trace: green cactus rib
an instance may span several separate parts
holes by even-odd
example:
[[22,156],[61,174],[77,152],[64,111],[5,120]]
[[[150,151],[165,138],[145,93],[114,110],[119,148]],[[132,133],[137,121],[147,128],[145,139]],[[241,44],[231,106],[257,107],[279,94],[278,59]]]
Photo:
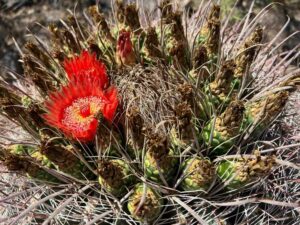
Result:
[[133,193],[130,197],[127,204],[127,207],[129,211],[133,218],[139,221],[148,223],[153,221],[159,216],[161,211],[162,211],[163,205],[163,200],[158,192],[155,191],[149,187],[147,187],[142,184],[138,184],[135,188]]
[[239,177],[234,174],[238,171],[236,171],[235,162],[231,161],[227,161],[220,163],[217,168],[217,174],[221,180],[225,181],[230,180],[230,183],[228,183],[227,188],[230,189],[236,189],[241,187],[249,180],[245,179],[243,180]]

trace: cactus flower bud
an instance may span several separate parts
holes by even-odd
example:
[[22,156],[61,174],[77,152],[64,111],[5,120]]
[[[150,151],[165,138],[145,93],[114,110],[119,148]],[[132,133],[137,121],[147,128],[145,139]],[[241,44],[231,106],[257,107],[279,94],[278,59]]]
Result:
[[116,61],[119,66],[126,65],[131,66],[129,65],[134,65],[136,61],[136,59],[133,47],[130,36],[132,36],[131,35],[130,31],[122,30],[121,29],[118,39],[117,44]]

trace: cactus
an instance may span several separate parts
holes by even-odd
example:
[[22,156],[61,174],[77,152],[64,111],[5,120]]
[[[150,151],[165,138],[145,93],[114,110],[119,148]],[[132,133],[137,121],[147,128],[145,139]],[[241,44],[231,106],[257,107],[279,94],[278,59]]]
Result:
[[43,137],[42,140],[43,140],[42,144],[39,149],[39,154],[47,158],[58,170],[62,172],[70,175],[78,179],[82,179],[83,180],[92,178],[93,176],[92,172],[90,171],[78,157],[76,157],[76,152],[73,146],[69,145],[65,146],[60,143],[51,143],[47,137]]
[[[293,141],[281,136],[280,127],[284,125],[280,115],[299,82],[299,70],[280,70],[281,66],[287,67],[292,60],[291,52],[278,61],[280,55],[269,49],[271,45],[262,43],[263,32],[258,20],[265,12],[258,14],[257,18],[248,17],[237,25],[226,25],[219,4],[204,3],[197,13],[188,15],[169,0],[163,0],[154,13],[148,13],[134,3],[117,0],[114,7],[113,20],[108,22],[106,15],[95,5],[87,10],[88,23],[72,13],[61,25],[49,25],[50,42],[46,45],[38,38],[29,41],[25,46],[22,58],[25,76],[18,76],[19,81],[9,84],[0,80],[0,107],[1,119],[0,148],[0,159],[6,167],[4,175],[0,174],[2,202],[6,206],[3,220],[5,224],[163,224],[268,224],[286,219],[293,224],[299,224],[297,195],[299,191],[297,155],[295,148],[300,146]],[[16,177],[17,182],[9,182],[10,177]],[[273,123],[277,117],[280,124]],[[256,218],[260,212],[262,219]]]

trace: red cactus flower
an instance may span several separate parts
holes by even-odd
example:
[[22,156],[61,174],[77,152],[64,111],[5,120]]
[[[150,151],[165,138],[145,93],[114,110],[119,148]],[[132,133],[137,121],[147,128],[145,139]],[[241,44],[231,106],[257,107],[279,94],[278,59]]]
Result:
[[100,88],[94,88],[100,85],[102,83],[98,80],[94,80],[92,83],[90,79],[81,79],[80,82],[71,81],[68,85],[63,87],[61,91],[50,94],[49,99],[44,103],[48,113],[43,116],[47,123],[52,126],[58,128],[66,135],[83,142],[92,141],[96,135],[98,124],[98,119],[95,117],[100,113],[102,113],[104,118],[110,121],[112,121],[116,111],[117,106],[118,106],[117,91],[115,87],[111,87],[104,91]]
[[74,80],[82,78],[95,79],[99,79],[101,85],[101,89],[108,85],[108,80],[105,66],[102,62],[97,60],[95,54],[91,54],[87,51],[83,51],[79,56],[72,58],[74,59],[66,60],[64,62],[64,68],[68,76],[69,80]]
[[116,56],[117,62],[119,65],[125,64],[123,65],[131,65],[135,63],[135,55],[133,49],[133,47],[130,36],[130,32],[123,29],[123,30],[120,31],[117,44],[117,52]]

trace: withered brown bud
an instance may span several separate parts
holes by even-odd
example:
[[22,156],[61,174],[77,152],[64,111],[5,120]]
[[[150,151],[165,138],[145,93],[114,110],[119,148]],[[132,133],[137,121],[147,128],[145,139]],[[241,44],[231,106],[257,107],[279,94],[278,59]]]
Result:
[[227,60],[229,61],[225,61],[221,68],[219,73],[217,74],[216,78],[210,85],[211,92],[215,95],[221,95],[222,93],[222,97],[226,97],[229,92],[230,92],[231,88],[231,84],[236,66],[234,60]]
[[165,135],[155,132],[148,132],[147,138],[148,142],[148,150],[151,156],[158,162],[167,157],[169,152],[169,143],[167,138]]
[[129,134],[131,136],[130,138],[133,143],[132,143],[134,148],[139,150],[143,148],[144,142],[143,128],[144,128],[144,119],[143,119],[139,110],[138,107],[133,106],[127,111],[126,115],[127,121],[128,119]]
[[37,174],[42,170],[39,165],[36,165],[39,163],[38,160],[35,160],[29,157],[25,156],[18,155],[12,154],[11,153],[7,151],[5,155],[4,161],[4,164],[8,169],[9,170],[22,173],[23,174],[27,174],[32,177],[36,177]]
[[88,9],[88,11],[92,18],[95,23],[99,23],[100,22],[102,18],[99,11],[98,6],[99,5],[92,5],[94,6],[90,6]]
[[47,71],[40,66],[30,55],[24,55],[23,57],[23,61],[24,73],[29,79],[33,81],[33,82],[39,89],[42,93],[46,95],[49,91],[53,91],[56,90],[56,86],[54,85],[54,81]]
[[100,33],[104,35],[107,40],[109,40],[113,45],[115,42],[115,40],[111,34],[110,29],[105,18],[104,14],[100,13],[97,6],[91,6],[89,9],[89,13],[90,13],[93,19],[96,24],[99,24],[99,29]]
[[119,165],[108,160],[100,160],[98,164],[98,172],[100,176],[104,179],[107,184],[113,188],[117,188],[122,186],[124,183],[123,178],[124,180],[124,175],[122,171],[122,169]]
[[178,104],[177,104],[175,108],[175,114],[178,120],[179,124],[178,123],[179,129],[183,129],[190,125],[191,123],[192,116],[192,112],[190,106],[187,102],[182,102]]
[[157,48],[159,47],[159,43],[158,36],[155,30],[155,28],[151,27],[149,27],[146,31],[145,42],[145,46],[147,53],[148,57],[161,57],[161,51]]
[[182,23],[182,12],[178,11],[174,12],[173,12],[168,15],[167,16],[163,21],[163,23],[167,26],[169,30],[168,35],[169,35],[178,42],[182,42],[185,43],[186,41],[186,39],[184,35],[184,29]]
[[235,60],[237,66],[235,72],[234,76],[237,78],[242,78],[246,70],[251,64],[252,63],[257,52],[259,47],[257,45],[261,43],[263,35],[263,29],[260,27],[258,27],[245,42],[240,50],[240,52]]
[[75,53],[80,53],[81,51],[81,47],[76,38],[69,30],[64,30],[63,33],[64,38],[65,42],[69,49],[70,50],[74,52]]
[[135,3],[133,3],[125,6],[124,16],[125,18],[125,24],[129,26],[133,32],[138,31],[136,30],[140,29],[140,24],[138,12],[137,8]]
[[7,170],[23,172],[27,173],[28,169],[30,163],[26,160],[18,156],[14,156],[10,155],[6,157],[4,161],[4,165],[9,169]]
[[63,33],[64,29],[60,28],[59,28],[54,24],[50,24],[48,28],[51,33],[53,37],[53,42],[58,46],[63,46],[64,44],[64,38]]
[[84,34],[84,36],[88,36],[88,35],[85,28],[84,27],[80,22],[80,21],[77,20],[74,15],[70,15],[67,17],[67,21],[69,25],[73,28],[76,34],[76,37],[82,41],[84,41],[83,36]]
[[220,19],[220,6],[215,4],[212,6],[212,8],[208,16],[208,20],[213,19]]
[[124,24],[125,22],[125,7],[123,1],[124,0],[117,0],[116,3],[116,16],[119,23]]
[[208,61],[208,54],[207,49],[204,45],[200,45],[198,46],[197,46],[194,52],[193,61],[193,65],[194,69],[196,69],[200,67],[205,63]]
[[54,49],[52,52],[52,56],[59,61],[60,64],[63,64],[64,60],[68,57],[67,56],[62,50],[58,49]]
[[180,85],[179,85],[178,89],[177,89],[180,93],[182,97],[183,102],[184,101],[188,101],[186,102],[192,103],[194,95],[193,90],[193,86],[191,84],[185,83]]
[[175,41],[172,43],[172,47],[169,50],[169,54],[174,58],[175,62],[177,61],[179,65],[185,67],[187,66],[186,53],[186,48],[185,50],[186,44],[184,42],[180,41],[181,42]]
[[43,111],[40,105],[31,103],[31,104],[26,107],[26,112],[27,112],[29,117],[34,125],[35,126],[39,129],[41,129],[47,127],[47,126],[44,121],[41,115],[45,113],[44,109]]
[[161,11],[162,15],[160,16],[163,18],[165,18],[172,13],[173,9],[172,8],[172,4],[170,0],[163,0],[160,5],[159,7]]
[[51,67],[51,60],[48,55],[44,54],[46,53],[40,49],[37,45],[32,42],[27,42],[27,44],[25,46],[26,49],[35,57],[40,60],[40,62],[44,64],[47,67]]
[[237,129],[240,127],[243,117],[243,113],[245,109],[244,105],[242,101],[232,101],[220,117],[221,119],[221,124],[219,125],[232,129]]
[[44,155],[51,161],[57,165],[61,171],[67,171],[71,169],[79,162],[79,160],[76,156],[74,151],[72,147],[70,146],[67,147],[62,145],[63,144],[48,142],[46,144],[45,140],[44,140],[41,145],[39,151]]
[[93,41],[89,41],[89,48],[90,52],[95,53],[98,60],[99,59],[102,57],[103,57],[103,53],[101,49],[99,47],[97,43]]
[[220,19],[220,6],[218,5],[213,5],[213,6],[208,16],[207,21],[207,22],[202,29],[200,33],[204,36],[206,37],[205,44],[207,48],[208,54],[210,57],[215,55],[218,53],[220,41],[220,29],[221,24]]

